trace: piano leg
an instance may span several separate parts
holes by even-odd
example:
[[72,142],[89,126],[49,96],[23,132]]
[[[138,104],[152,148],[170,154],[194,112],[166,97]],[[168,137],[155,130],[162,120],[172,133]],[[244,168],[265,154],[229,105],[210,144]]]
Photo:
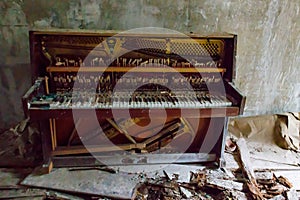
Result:
[[220,152],[219,158],[217,162],[218,167],[222,168],[226,167],[226,162],[224,157],[225,149],[226,140],[228,124],[228,117],[225,117],[223,118],[224,122],[223,121],[224,126],[222,134],[220,137],[221,142],[220,146],[221,148],[219,152]]
[[50,129],[51,123],[50,125],[49,120],[42,120],[44,121],[40,121],[41,138],[42,142],[43,158],[43,163],[41,171],[41,173],[50,173],[53,167],[52,156],[51,157],[52,147],[52,143]]

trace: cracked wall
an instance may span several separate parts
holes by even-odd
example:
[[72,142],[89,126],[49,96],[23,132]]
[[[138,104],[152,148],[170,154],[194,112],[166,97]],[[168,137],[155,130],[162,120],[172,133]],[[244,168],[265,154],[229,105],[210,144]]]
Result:
[[167,0],[163,1],[157,0],[73,0],[52,1],[39,0],[1,0],[0,5],[0,43],[1,47],[0,56],[0,90],[1,94],[0,105],[0,129],[9,128],[23,118],[23,113],[21,105],[21,97],[30,85],[30,66],[28,36],[28,30],[35,28],[57,28],[106,30],[104,29],[126,30],[134,28],[151,26],[168,28],[182,32],[230,32],[238,35],[237,63],[237,73],[235,84],[247,97],[245,115],[265,114],[300,110],[300,55],[300,26],[299,15],[300,5],[299,0],[282,1],[270,0],[245,1],[239,0]]

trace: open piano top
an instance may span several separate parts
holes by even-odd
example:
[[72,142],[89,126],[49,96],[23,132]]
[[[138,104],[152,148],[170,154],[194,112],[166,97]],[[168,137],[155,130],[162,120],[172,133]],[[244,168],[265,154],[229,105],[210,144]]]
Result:
[[[219,161],[222,156],[227,117],[242,114],[246,98],[234,87],[236,43],[237,39],[236,35],[223,33],[210,35],[169,33],[149,33],[109,32],[105,31],[93,32],[60,31],[30,31],[30,44],[33,85],[23,97],[23,105],[25,114],[32,120],[41,123],[43,141],[44,161],[54,160],[59,155],[58,165],[77,165],[70,161],[71,156],[85,155],[105,152],[106,160],[110,160],[121,149],[127,152],[133,152],[153,157],[149,158],[155,163],[163,162],[151,152],[160,152],[167,156],[183,153],[178,162],[202,162]],[[202,152],[201,148],[207,136],[211,137],[216,132],[221,132],[216,134],[215,145],[208,151]],[[187,140],[189,145],[182,149],[176,147],[176,137],[182,141]],[[117,147],[100,145],[108,138]],[[92,123],[91,116],[95,116],[97,123]],[[123,163],[115,160],[108,163]],[[204,154],[204,158],[198,158],[200,154]],[[169,158],[165,162],[171,162]],[[174,142],[173,146],[168,145]]]

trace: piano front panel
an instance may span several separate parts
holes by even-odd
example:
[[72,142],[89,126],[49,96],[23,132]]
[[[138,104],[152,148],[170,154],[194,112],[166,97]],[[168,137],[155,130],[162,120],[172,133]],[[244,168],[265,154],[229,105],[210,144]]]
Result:
[[[57,143],[53,150],[54,154],[65,155],[59,151],[65,147],[86,147],[107,146],[109,151],[96,152],[100,155],[120,155],[124,153],[123,151],[129,151],[137,153],[193,153],[197,152],[204,153],[220,153],[220,143],[222,143],[223,134],[225,119],[216,117],[217,118],[202,118],[201,120],[194,118],[169,118],[165,119],[157,118],[152,121],[152,125],[146,132],[143,128],[137,129],[128,125],[121,127],[122,132],[112,125],[110,120],[98,118],[99,124],[95,124],[90,122],[89,118],[81,118],[80,121],[75,121],[71,118],[64,118],[56,121],[55,124],[56,131],[55,131]],[[147,125],[147,118],[135,118],[135,120],[139,126]],[[127,122],[131,119],[119,118],[113,121],[123,122]],[[73,152],[70,150],[66,155],[81,154],[76,151]],[[213,147],[203,145],[204,142],[213,143]],[[139,144],[138,149],[136,146],[128,147],[133,144]],[[78,133],[75,126],[80,130],[85,130]],[[209,128],[208,124],[212,124],[214,128]],[[88,154],[88,151],[81,151],[81,153]],[[123,132],[125,129],[130,137]],[[114,147],[119,145],[120,149],[114,148]],[[217,135],[215,131],[222,132]],[[107,144],[107,138],[111,141]],[[165,125],[161,128],[161,124]]]

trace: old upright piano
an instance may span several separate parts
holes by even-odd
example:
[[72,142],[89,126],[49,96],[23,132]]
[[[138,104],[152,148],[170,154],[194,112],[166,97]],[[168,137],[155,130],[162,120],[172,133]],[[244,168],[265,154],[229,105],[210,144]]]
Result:
[[61,166],[76,166],[142,164],[190,163],[211,164],[219,166],[223,164],[224,139],[226,135],[227,121],[228,117],[243,114],[245,98],[234,86],[236,46],[237,40],[236,34],[223,34],[204,35],[192,33],[188,34],[159,31],[115,32],[101,31],[97,32],[75,31],[38,31],[30,31],[30,46],[32,70],[32,86],[22,98],[25,115],[32,121],[38,121],[41,129],[44,161],[44,167]]

